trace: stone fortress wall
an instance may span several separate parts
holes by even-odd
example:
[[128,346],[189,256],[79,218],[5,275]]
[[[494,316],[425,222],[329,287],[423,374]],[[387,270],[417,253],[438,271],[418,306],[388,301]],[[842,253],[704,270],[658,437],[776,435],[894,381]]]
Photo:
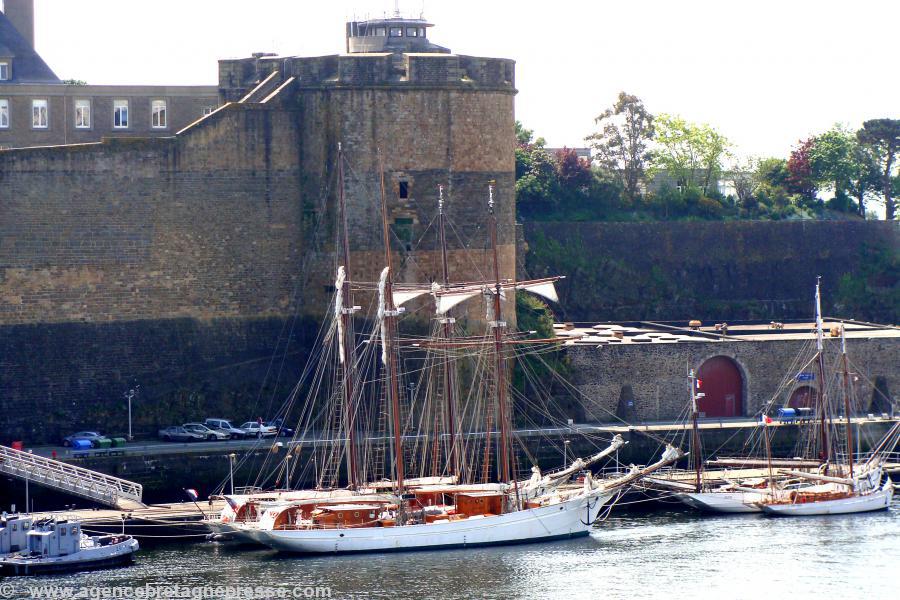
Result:
[[496,182],[502,276],[515,276],[513,61],[440,54],[380,55],[222,61],[220,94],[226,105],[172,137],[153,139],[106,139],[99,143],[0,151],[0,428],[3,438],[43,441],[73,428],[99,427],[107,431],[125,431],[124,391],[142,385],[135,411],[135,431],[151,432],[164,423],[220,415],[240,420],[270,417],[295,382],[331,293],[336,265],[334,254],[338,143],[346,155],[346,186],[354,278],[374,282],[384,263],[379,204],[381,171],[385,175],[397,281],[427,281],[440,274],[434,226],[438,183],[446,186],[447,212],[471,253],[454,244],[450,269],[470,281],[473,267],[487,272],[487,183]]

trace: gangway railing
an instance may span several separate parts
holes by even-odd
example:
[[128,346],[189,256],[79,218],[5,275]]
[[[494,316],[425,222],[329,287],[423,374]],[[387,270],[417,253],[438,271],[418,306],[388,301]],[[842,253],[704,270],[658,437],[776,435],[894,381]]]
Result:
[[99,503],[121,509],[131,509],[144,507],[142,500],[142,486],[136,483],[59,461],[0,445],[0,473],[92,500]]

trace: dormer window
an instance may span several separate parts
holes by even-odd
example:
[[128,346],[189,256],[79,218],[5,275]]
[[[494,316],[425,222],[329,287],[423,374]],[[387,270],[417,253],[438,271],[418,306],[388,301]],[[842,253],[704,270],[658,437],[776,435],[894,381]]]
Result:
[[402,37],[402,28],[400,27],[391,27],[390,30],[390,36],[393,37]]
[[11,79],[11,65],[8,60],[0,61],[0,81],[7,81]]

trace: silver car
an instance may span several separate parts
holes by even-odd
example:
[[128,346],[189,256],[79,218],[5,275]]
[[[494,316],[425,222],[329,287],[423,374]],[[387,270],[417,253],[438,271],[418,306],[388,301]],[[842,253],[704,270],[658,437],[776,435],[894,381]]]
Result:
[[226,440],[230,438],[230,434],[226,433],[226,432],[213,429],[201,423],[192,422],[194,423],[186,423],[182,426],[187,431],[201,435],[205,440],[210,441]]
[[158,431],[158,435],[162,440],[172,442],[172,441],[183,442],[203,441],[205,438],[200,434],[186,430],[183,426],[171,426]]
[[204,425],[212,429],[225,432],[233,439],[240,439],[248,437],[248,433],[244,430],[233,426],[228,419],[214,418],[209,418],[204,421]]
[[263,424],[261,425],[255,421],[243,423],[240,428],[248,432],[248,437],[255,437],[259,438],[266,437],[273,437],[277,434],[277,430],[275,427]]

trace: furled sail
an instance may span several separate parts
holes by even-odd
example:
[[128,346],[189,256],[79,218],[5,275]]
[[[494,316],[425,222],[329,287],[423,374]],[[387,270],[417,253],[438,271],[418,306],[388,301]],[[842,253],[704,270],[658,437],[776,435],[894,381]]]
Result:
[[339,362],[343,364],[345,360],[344,333],[342,320],[343,302],[343,286],[346,276],[344,266],[339,266],[335,283],[336,292],[335,299],[334,315],[336,320],[337,328],[339,351]]
[[386,284],[390,269],[386,266],[382,272],[379,279],[378,288],[379,300],[378,305],[377,316],[380,326],[380,332],[382,352],[382,363],[387,366],[387,332],[384,320],[386,313]]

